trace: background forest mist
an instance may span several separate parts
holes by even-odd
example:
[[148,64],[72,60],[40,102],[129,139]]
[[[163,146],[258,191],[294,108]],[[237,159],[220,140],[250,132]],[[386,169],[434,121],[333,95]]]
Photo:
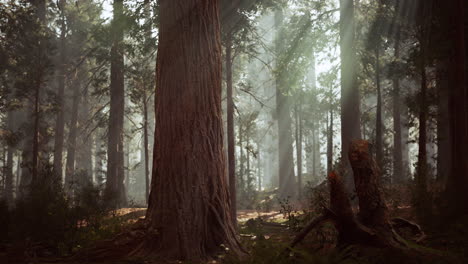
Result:
[[[293,182],[300,182],[299,190],[308,184],[318,185],[340,158],[342,132],[340,100],[343,88],[340,40],[352,32],[356,59],[353,63],[360,95],[360,135],[374,143],[385,181],[390,183],[413,178],[418,157],[419,121],[420,111],[427,112],[427,147],[428,179],[444,178],[448,156],[439,154],[446,149],[442,128],[446,127],[444,115],[447,102],[438,81],[437,58],[429,58],[424,68],[427,80],[427,109],[420,110],[418,100],[421,76],[418,64],[420,48],[419,25],[421,3],[417,1],[355,1],[353,27],[341,29],[339,1],[292,1],[246,1],[240,8],[230,9],[228,2],[223,2],[221,14],[223,38],[223,106],[225,125],[225,150],[228,158],[228,127],[229,113],[227,87],[232,85],[235,172],[239,207],[250,207],[258,197],[249,197],[257,191],[278,189],[283,167],[292,172]],[[155,74],[158,33],[158,7],[156,1],[1,1],[0,11],[1,27],[1,134],[2,194],[10,199],[19,197],[34,177],[34,168],[53,171],[71,196],[76,186],[91,183],[104,188],[110,174],[115,175],[121,172],[109,172],[109,168],[124,171],[117,180],[129,201],[143,206],[148,195],[154,139],[154,118]],[[401,153],[402,167],[395,171],[395,152]],[[123,73],[123,81],[112,77],[113,67]],[[112,66],[113,57],[121,54],[123,61],[119,66]],[[113,124],[113,118],[123,118],[123,128]],[[125,86],[116,91],[112,83],[123,82]],[[109,164],[110,150],[119,153]],[[395,79],[399,80],[399,95],[395,96]],[[118,51],[114,52],[116,38],[120,38]],[[396,133],[401,139],[397,150],[395,137]],[[278,119],[283,124],[286,129],[278,128]],[[112,103],[114,94],[119,94],[116,103]],[[228,45],[230,59],[226,58]]]

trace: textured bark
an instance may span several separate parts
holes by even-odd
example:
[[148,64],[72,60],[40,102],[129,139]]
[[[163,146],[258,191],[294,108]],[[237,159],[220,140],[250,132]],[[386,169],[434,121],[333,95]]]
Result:
[[[403,169],[402,140],[401,115],[401,106],[400,85],[400,81],[399,77],[395,73],[392,79],[393,91],[393,125],[394,135],[393,142],[394,146],[393,153],[393,182],[398,184],[403,183],[405,178]],[[400,58],[400,44],[401,30],[397,29],[395,40],[394,49],[394,58],[397,62]]]
[[110,106],[108,137],[108,147],[107,178],[105,190],[106,195],[116,207],[124,207],[127,203],[124,181],[125,177],[124,162],[123,128],[124,124],[125,93],[124,82],[124,59],[123,34],[124,21],[123,14],[123,0],[114,0],[113,7],[113,19],[111,27],[112,36],[111,63]]
[[65,121],[64,114],[65,116],[64,105],[65,96],[66,54],[66,37],[65,39],[66,31],[65,16],[64,12],[65,4],[65,0],[60,0],[59,4],[61,12],[60,37],[60,59],[60,65],[58,70],[58,74],[57,107],[57,114],[55,126],[54,149],[54,171],[56,176],[59,180],[59,182],[62,182],[63,166],[63,158],[64,136]]
[[157,80],[156,115],[157,125],[155,131],[155,146],[151,194],[147,216],[150,228],[158,231],[154,238],[158,242],[145,244],[151,246],[150,253],[169,259],[188,260],[201,260],[218,253],[222,243],[232,252],[241,253],[240,246],[237,240],[230,210],[231,206],[227,187],[223,143],[221,104],[221,51],[218,0],[165,0],[160,2],[160,30],[157,63]]
[[235,224],[237,222],[236,195],[235,155],[235,148],[234,125],[234,113],[233,90],[232,67],[232,33],[230,32],[226,32],[225,69],[226,76],[227,113],[227,141],[228,153],[227,151],[229,187],[231,203],[231,215]]
[[[279,168],[279,196],[282,197],[294,196],[295,192],[294,189],[295,185],[294,163],[293,154],[292,123],[290,112],[291,103],[290,98],[287,94],[287,85],[284,80],[284,75],[288,73],[279,71],[277,74],[276,79],[276,111],[278,123],[278,144],[279,162],[278,160]],[[280,32],[283,22],[283,12],[279,8],[275,13],[275,26],[277,31]],[[281,37],[277,33],[275,47],[277,54],[281,54],[283,47]],[[278,69],[282,67],[281,65],[277,65]]]
[[466,196],[468,183],[468,151],[466,146],[468,146],[468,93],[466,83],[466,57],[464,27],[464,11],[466,3],[462,0],[456,0],[450,7],[450,28],[454,28],[451,43],[452,53],[450,57],[450,87],[452,87],[450,95],[450,125],[452,153],[451,168],[447,186],[447,192],[449,196],[453,216],[459,216],[468,213],[468,196]]
[[[332,221],[338,232],[338,241],[339,245],[343,246],[358,244],[375,247],[392,248],[407,248],[407,243],[398,235],[391,222],[379,182],[380,172],[375,161],[372,157],[370,151],[370,144],[364,140],[352,141],[349,153],[350,164],[353,170],[356,189],[359,200],[359,208],[358,219],[356,218],[352,208],[342,179],[339,173],[332,171],[328,178],[330,190],[330,208],[324,208],[323,215],[311,221],[301,233],[296,237],[291,245],[293,248],[314,227],[326,221]],[[412,228],[418,229],[417,233],[423,234],[418,226],[406,220],[400,218],[395,221],[395,225],[409,226]]]
[[[341,61],[341,128],[342,150],[342,157],[346,157],[351,141],[361,138],[360,123],[360,99],[356,73],[355,29],[354,8],[354,0],[340,0],[340,39]],[[343,164],[346,170],[344,177],[345,186],[352,186],[352,174],[348,159],[343,159]]]
[[354,141],[350,148],[349,155],[349,159],[354,173],[354,177],[356,192],[359,198],[359,217],[362,223],[370,227],[376,227],[384,225],[388,222],[388,209],[385,202],[381,188],[380,179],[381,175],[380,170],[371,155],[369,143],[363,140]]

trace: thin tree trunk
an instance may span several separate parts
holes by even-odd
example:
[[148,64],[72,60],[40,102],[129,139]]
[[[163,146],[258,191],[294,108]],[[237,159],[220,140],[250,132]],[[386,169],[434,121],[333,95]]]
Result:
[[[32,156],[32,172],[31,185],[35,183],[38,177],[39,163],[39,138],[40,108],[39,110],[40,102],[41,88],[44,76],[45,68],[46,66],[43,62],[45,61],[46,43],[46,39],[42,37],[39,41],[40,43],[38,53],[39,58],[38,59],[40,63],[37,70],[35,84],[33,118],[34,127],[33,128]],[[46,26],[46,7],[45,0],[35,0],[33,4],[35,5],[36,9],[36,13],[39,20],[42,25]]]
[[143,121],[143,125],[144,147],[144,166],[145,188],[145,200],[148,205],[149,191],[149,186],[150,188],[149,181],[149,152],[148,148],[149,146],[148,125],[148,100],[146,95],[146,91],[144,92],[143,103],[143,110],[144,116]]
[[64,137],[65,119],[64,117],[65,113],[64,109],[65,95],[65,86],[66,64],[66,41],[65,36],[66,32],[65,15],[65,0],[60,0],[59,4],[61,11],[61,18],[60,51],[60,65],[58,71],[58,82],[57,103],[58,105],[56,122],[55,126],[55,130],[54,157],[54,171],[56,176],[60,183],[62,182],[63,172],[63,155]]
[[[5,171],[4,178],[5,176],[5,195],[7,203],[10,205],[13,203],[13,177],[14,179],[13,170],[13,161],[15,149],[15,147],[10,144],[8,144]],[[14,125],[15,119],[14,112],[10,110],[7,114],[7,129],[12,132],[14,133]]]
[[[393,89],[393,122],[394,138],[393,163],[393,181],[398,184],[403,183],[405,179],[403,169],[402,140],[401,115],[401,108],[400,85],[399,77],[395,74],[392,79]],[[400,43],[401,31],[402,30],[398,29],[396,35],[394,47],[394,58],[397,62],[400,57]]]
[[110,103],[108,150],[107,178],[105,191],[106,195],[112,202],[115,207],[122,207],[126,205],[127,201],[124,182],[125,178],[124,161],[124,150],[123,139],[125,98],[124,81],[124,64],[123,29],[124,25],[123,10],[123,0],[114,0],[113,5],[113,19],[111,27],[112,31],[111,66]]
[[70,122],[69,127],[69,133],[67,149],[66,167],[65,180],[65,189],[70,196],[72,195],[77,183],[77,179],[75,179],[75,168],[76,146],[77,132],[78,110],[80,98],[80,94],[81,84],[80,80],[76,79],[75,81],[72,101],[72,109]]
[[296,131],[295,135],[296,137],[296,145],[297,167],[298,189],[298,195],[300,199],[302,195],[302,123],[300,111],[300,103],[296,102],[295,111]]
[[330,115],[327,137],[327,175],[328,175],[332,172],[333,168],[333,146],[334,128],[333,124],[334,122],[334,118],[332,104],[331,100],[332,98],[330,96],[329,101],[329,117]]
[[239,116],[239,128],[238,126],[239,132],[239,144],[240,156],[239,161],[240,165],[238,179],[239,177],[240,192],[241,196],[245,189],[244,178],[244,161],[245,163],[244,157],[243,144],[242,121]]
[[418,154],[417,169],[415,178],[416,182],[416,191],[418,212],[420,220],[424,219],[427,212],[428,201],[427,200],[427,130],[427,113],[428,109],[427,104],[427,88],[425,56],[425,49],[423,41],[421,43],[421,63],[420,67],[421,75],[421,85],[419,107],[419,127],[418,150]]
[[[361,137],[360,124],[360,99],[356,73],[355,29],[354,8],[354,0],[340,0],[340,39],[341,61],[341,121],[342,157],[346,157],[349,150],[349,147],[352,141]],[[344,158],[343,161],[347,173],[343,175],[345,184],[348,188],[353,185],[352,171],[348,159]]]
[[155,132],[155,143],[152,186],[147,216],[149,227],[157,231],[153,238],[158,242],[146,242],[148,252],[155,253],[164,259],[189,260],[195,261],[204,260],[219,253],[221,243],[235,254],[241,254],[240,244],[237,239],[231,212],[231,207],[226,177],[221,108],[221,51],[218,0],[201,1],[191,0],[160,1],[160,20],[159,43],[157,61],[157,79],[156,116],[157,124]]
[[380,53],[378,48],[376,48],[375,53],[376,61],[375,69],[376,79],[377,95],[377,99],[376,122],[376,161],[379,168],[382,168],[383,160],[383,137],[382,106],[381,84],[380,75]]

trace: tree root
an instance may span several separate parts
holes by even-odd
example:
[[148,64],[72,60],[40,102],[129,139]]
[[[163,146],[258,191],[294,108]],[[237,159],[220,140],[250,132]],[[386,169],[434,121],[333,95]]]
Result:
[[387,206],[380,185],[380,171],[370,153],[370,145],[367,141],[359,140],[352,143],[350,149],[349,158],[353,171],[356,189],[356,192],[359,198],[359,212],[356,217],[353,211],[341,177],[337,172],[331,172],[328,178],[330,190],[330,209],[324,207],[324,214],[313,220],[295,237],[288,250],[292,248],[302,241],[311,230],[327,221],[331,221],[334,225],[338,232],[338,244],[343,245],[351,245],[356,244],[373,247],[403,249],[408,249],[408,244],[396,230],[400,228],[409,228],[414,233],[418,235],[416,242],[419,242],[426,237],[420,226],[410,221],[400,218],[390,219]]

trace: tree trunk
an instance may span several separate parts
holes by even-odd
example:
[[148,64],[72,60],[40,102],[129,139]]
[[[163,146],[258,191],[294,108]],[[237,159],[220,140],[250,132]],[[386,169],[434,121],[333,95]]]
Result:
[[[32,173],[31,184],[34,184],[38,177],[39,163],[39,141],[40,105],[40,94],[45,72],[46,65],[43,63],[45,60],[47,40],[43,36],[39,41],[40,43],[38,52],[40,65],[38,65],[37,76],[36,75],[35,85],[34,106],[33,115],[34,121],[32,149]],[[40,22],[44,26],[46,26],[46,7],[45,0],[35,0],[34,4],[36,8],[36,14]]]
[[148,148],[149,146],[148,125],[148,100],[146,94],[146,90],[144,91],[143,104],[143,133],[144,141],[143,139],[144,147],[144,168],[145,190],[145,200],[148,205],[148,203],[150,186],[149,183],[149,152]]
[[[13,201],[13,177],[14,179],[13,170],[13,160],[14,156],[15,148],[12,144],[8,144],[7,149],[7,153],[5,171],[4,175],[5,179],[5,194],[6,200],[9,205],[12,205]],[[13,111],[9,111],[7,114],[7,129],[12,133],[14,133],[15,120],[15,116]]]
[[[291,129],[292,123],[290,112],[290,99],[287,93],[287,85],[284,79],[286,72],[278,72],[276,78],[276,111],[278,123],[278,132],[279,174],[279,196],[282,197],[294,196],[295,177],[294,172],[293,145],[292,133]],[[283,41],[279,33],[281,30],[283,23],[283,13],[281,9],[275,11],[275,25],[277,32],[275,47],[277,54],[281,54],[283,47],[282,43]],[[277,69],[282,68],[282,65],[277,65]]]
[[[346,157],[352,140],[361,138],[360,123],[360,99],[356,73],[355,33],[354,4],[354,0],[340,0],[340,39],[341,61],[341,121],[342,157]],[[347,159],[342,159],[346,172],[344,176],[345,185],[348,187],[352,186],[352,173],[351,168]]]
[[380,52],[378,46],[375,51],[376,62],[375,69],[376,79],[377,95],[377,99],[376,122],[376,161],[379,168],[382,168],[383,160],[383,133],[382,110],[382,98],[381,91],[380,68]]
[[426,74],[425,51],[424,41],[421,40],[420,44],[421,46],[421,63],[420,67],[421,75],[421,85],[419,107],[419,127],[418,150],[417,170],[415,175],[416,187],[416,201],[417,213],[420,220],[424,220],[427,212],[428,212],[427,189],[427,174],[428,170],[427,157],[427,113],[428,109],[427,104],[427,85]]
[[75,177],[75,166],[76,146],[77,132],[78,110],[80,98],[81,81],[77,79],[75,81],[72,101],[72,109],[70,122],[69,127],[69,133],[67,151],[65,181],[65,189],[70,196],[72,195],[77,183],[77,179]]
[[445,184],[450,173],[451,150],[450,139],[450,126],[449,103],[449,92],[450,90],[448,80],[448,60],[442,60],[437,62],[437,91],[438,95],[437,102],[438,102],[437,109],[437,180]]
[[65,95],[65,86],[66,64],[66,41],[65,36],[66,32],[65,15],[65,0],[60,0],[59,4],[61,11],[61,17],[60,52],[60,63],[58,71],[58,80],[57,103],[58,107],[55,127],[55,131],[54,156],[54,171],[56,176],[60,183],[62,182],[63,166],[63,153],[64,137],[65,119],[64,117],[65,113],[64,109]]
[[451,168],[447,186],[447,193],[449,197],[449,203],[451,206],[451,214],[457,217],[468,213],[468,198],[466,188],[468,184],[468,151],[466,147],[468,144],[468,111],[467,107],[468,101],[468,93],[466,85],[466,57],[464,27],[464,11],[466,3],[462,0],[459,0],[452,4],[450,11],[451,19],[450,24],[454,30],[451,46],[453,52],[450,57],[450,87],[452,87],[450,95],[450,119],[451,160]]
[[295,112],[296,126],[296,145],[297,167],[298,189],[298,195],[300,199],[302,195],[302,132],[302,122],[300,110],[300,103],[296,102]]
[[111,63],[110,106],[109,125],[107,174],[107,178],[105,191],[106,195],[112,202],[114,207],[122,207],[126,205],[127,201],[124,183],[125,178],[124,161],[123,129],[124,123],[125,94],[124,85],[124,64],[123,29],[124,25],[123,8],[123,0],[114,0],[113,5],[113,19],[111,27],[112,34]]
[[157,74],[156,121],[155,139],[159,143],[155,145],[152,186],[147,217],[150,228],[157,230],[156,244],[145,244],[151,247],[149,251],[167,259],[188,260],[203,260],[220,252],[221,243],[235,253],[241,253],[240,245],[236,238],[226,177],[223,143],[221,104],[221,51],[218,1],[214,0],[201,1],[197,0],[160,0],[160,34],[157,61]]
[[239,128],[238,126],[239,132],[238,131],[239,137],[239,146],[240,156],[239,161],[240,165],[238,179],[239,177],[239,183],[240,187],[239,189],[241,196],[245,188],[244,179],[244,160],[245,162],[244,155],[243,144],[242,121],[240,117],[239,118]]
[[234,223],[237,223],[236,192],[236,186],[235,163],[235,147],[234,124],[234,112],[233,91],[232,68],[232,35],[231,31],[225,33],[226,35],[225,66],[227,90],[227,129],[228,161],[228,171],[229,185],[231,204],[231,213]]
[[[394,183],[400,184],[404,182],[403,162],[402,149],[402,143],[401,114],[401,108],[400,85],[400,80],[396,73],[392,78],[393,90],[393,121],[394,139],[393,162],[393,179]],[[400,29],[397,30],[394,47],[394,58],[397,62],[400,58],[400,40],[401,34]]]
[[331,98],[332,100],[331,96],[329,99],[329,123],[327,137],[327,176],[333,169],[333,146],[334,128],[333,124],[334,122],[334,118],[332,105]]

